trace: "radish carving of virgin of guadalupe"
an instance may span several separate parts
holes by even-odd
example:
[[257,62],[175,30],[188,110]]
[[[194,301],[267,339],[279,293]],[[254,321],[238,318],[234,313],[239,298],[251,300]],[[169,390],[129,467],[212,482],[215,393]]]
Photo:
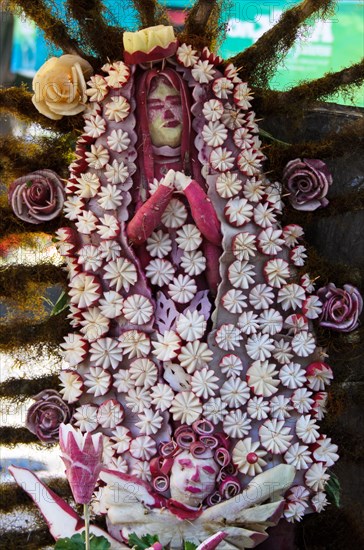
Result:
[[119,540],[126,540],[129,533],[157,532],[162,543],[181,549],[183,539],[200,542],[219,528],[227,533],[221,549],[253,547],[267,536],[265,528],[276,523],[283,512],[287,520],[301,518],[306,509],[319,509],[325,499],[326,470],[337,459],[336,448],[326,436],[319,434],[317,422],[324,415],[325,389],[332,377],[331,370],[322,360],[311,330],[311,320],[319,315],[321,305],[309,276],[297,277],[296,267],[304,265],[303,231],[298,225],[281,226],[278,219],[282,209],[279,184],[271,185],[262,173],[263,156],[251,104],[252,94],[231,64],[220,70],[221,60],[206,48],[200,53],[187,44],[177,44],[172,27],[161,26],[124,34],[125,50],[124,62],[106,63],[102,73],[90,78],[87,91],[91,106],[85,115],[85,130],[76,147],[77,159],[71,167],[65,211],[77,228],[58,231],[60,247],[69,265],[71,316],[75,331],[62,343],[63,354],[70,367],[61,372],[62,398],[74,406],[72,423],[82,431],[102,431],[105,435],[100,511],[107,514],[110,533]]

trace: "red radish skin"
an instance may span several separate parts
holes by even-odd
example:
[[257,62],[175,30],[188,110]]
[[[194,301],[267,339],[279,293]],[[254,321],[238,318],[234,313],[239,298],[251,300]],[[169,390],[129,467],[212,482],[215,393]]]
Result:
[[155,193],[141,206],[127,226],[127,235],[131,244],[139,245],[145,242],[150,236],[156,227],[160,224],[162,216],[171,199],[173,192],[173,188],[167,186],[162,184],[157,189]]
[[206,239],[217,247],[221,245],[222,238],[220,230],[220,224],[213,206],[206,194],[199,184],[193,179],[184,189],[184,193],[190,205],[192,216],[198,228]]
[[203,251],[206,258],[206,269],[205,273],[211,293],[215,296],[217,292],[218,287],[221,281],[221,277],[219,268],[220,266],[220,257],[222,253],[222,249],[207,241],[205,241],[202,246],[203,246]]

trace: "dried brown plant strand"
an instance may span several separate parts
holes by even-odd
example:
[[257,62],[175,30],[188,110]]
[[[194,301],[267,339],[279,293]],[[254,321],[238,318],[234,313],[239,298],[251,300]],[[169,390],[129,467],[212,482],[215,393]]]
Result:
[[66,5],[70,14],[78,23],[83,43],[98,56],[98,66],[102,65],[108,59],[112,61],[121,59],[123,51],[123,29],[108,24],[104,16],[106,9],[104,3],[99,0],[67,0]]

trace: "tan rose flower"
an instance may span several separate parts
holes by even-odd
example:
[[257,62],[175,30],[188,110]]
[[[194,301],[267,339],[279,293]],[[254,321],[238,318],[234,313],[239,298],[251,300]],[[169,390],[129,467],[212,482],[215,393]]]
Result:
[[87,100],[85,79],[89,78],[93,72],[91,65],[85,60],[76,55],[66,54],[58,58],[54,57],[50,58],[38,71],[34,77],[32,85],[34,93],[32,101],[39,112],[49,118],[54,120],[58,120],[65,116],[72,116],[80,113],[85,110],[85,105]]

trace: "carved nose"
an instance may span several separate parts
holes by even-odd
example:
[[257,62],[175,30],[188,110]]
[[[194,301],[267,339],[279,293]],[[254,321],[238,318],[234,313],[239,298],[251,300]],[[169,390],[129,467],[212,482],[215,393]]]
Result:
[[171,110],[167,110],[165,113],[164,117],[166,121],[167,120],[174,119],[174,115],[172,111]]
[[197,466],[195,470],[195,471],[191,478],[191,480],[196,482],[200,480],[199,472],[199,468]]

